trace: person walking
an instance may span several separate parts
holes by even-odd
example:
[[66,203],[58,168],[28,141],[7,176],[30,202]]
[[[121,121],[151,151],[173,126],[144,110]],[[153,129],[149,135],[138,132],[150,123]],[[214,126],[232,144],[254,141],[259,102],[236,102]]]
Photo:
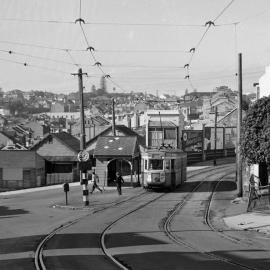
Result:
[[99,187],[97,183],[99,183],[99,179],[98,175],[94,174],[96,173],[94,171],[92,174],[92,183],[93,181],[92,191],[90,193],[92,194],[94,191],[96,187],[101,193],[103,192],[100,187]]
[[115,183],[116,181],[117,190],[119,195],[122,195],[122,192],[121,187],[124,182],[124,181],[120,173],[121,172],[116,172],[116,176]]

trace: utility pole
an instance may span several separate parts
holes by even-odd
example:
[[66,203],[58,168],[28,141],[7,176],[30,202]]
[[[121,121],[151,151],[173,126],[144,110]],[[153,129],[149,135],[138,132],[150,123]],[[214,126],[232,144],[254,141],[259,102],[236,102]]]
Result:
[[216,156],[217,140],[217,116],[218,112],[217,111],[217,106],[215,106],[215,114],[214,129],[214,134],[215,132],[214,137],[214,156],[213,165],[215,166],[217,165],[216,160]]
[[87,157],[88,153],[85,150],[85,125],[84,110],[83,89],[83,78],[82,80],[83,75],[87,75],[87,73],[82,73],[82,69],[80,68],[79,67],[78,73],[72,74],[78,76],[79,97],[80,103],[80,152],[78,155],[79,162],[80,168],[80,184],[82,185],[83,193],[83,201],[85,206],[89,206],[89,192],[88,188],[87,171],[85,168],[85,162],[88,160],[89,156]]
[[113,136],[116,136],[115,123],[115,102],[113,97],[112,100],[112,128]]
[[237,168],[237,174],[238,192],[238,197],[242,197],[243,195],[243,191],[242,172],[242,159],[240,151],[241,130],[242,116],[242,55],[240,52],[238,55],[238,112],[237,131],[237,150],[236,154],[237,154],[236,160],[237,160],[236,164]]

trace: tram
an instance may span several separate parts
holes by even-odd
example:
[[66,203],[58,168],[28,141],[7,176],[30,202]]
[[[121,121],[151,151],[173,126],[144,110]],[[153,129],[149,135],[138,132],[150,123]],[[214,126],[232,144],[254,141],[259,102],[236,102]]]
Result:
[[186,181],[187,155],[186,153],[178,149],[162,149],[158,150],[150,149],[143,153],[142,154],[142,180],[144,188],[165,188],[170,190],[174,190],[178,186]]

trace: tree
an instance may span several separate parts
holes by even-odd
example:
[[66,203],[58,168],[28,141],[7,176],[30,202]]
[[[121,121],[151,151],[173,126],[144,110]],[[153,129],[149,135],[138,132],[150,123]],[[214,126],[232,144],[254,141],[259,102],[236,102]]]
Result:
[[260,99],[253,105],[248,109],[247,114],[243,122],[242,130],[241,147],[241,152],[243,156],[249,164],[266,164],[269,173],[270,169],[270,97],[265,97]]

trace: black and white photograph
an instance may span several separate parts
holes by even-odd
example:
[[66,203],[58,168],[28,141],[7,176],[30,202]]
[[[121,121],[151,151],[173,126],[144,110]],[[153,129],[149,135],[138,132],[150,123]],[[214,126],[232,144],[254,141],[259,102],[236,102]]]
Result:
[[0,0],[0,270],[252,270],[270,270],[270,0]]

